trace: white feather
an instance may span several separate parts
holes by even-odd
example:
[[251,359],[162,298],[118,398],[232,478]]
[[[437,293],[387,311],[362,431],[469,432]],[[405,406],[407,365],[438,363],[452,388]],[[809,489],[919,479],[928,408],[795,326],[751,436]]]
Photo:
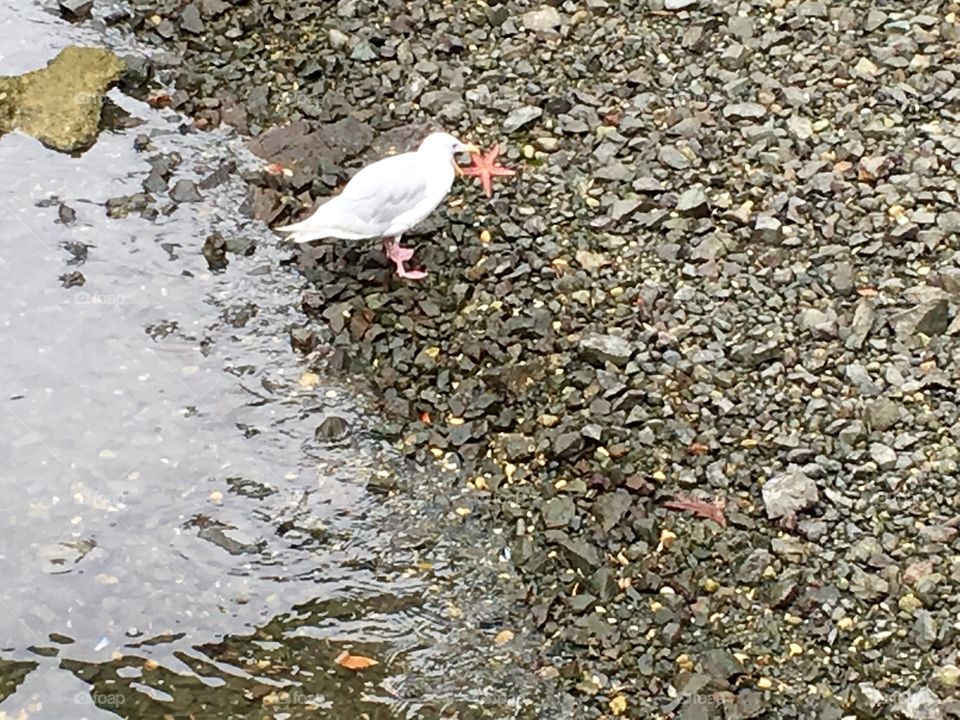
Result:
[[356,240],[374,237],[395,237],[401,235],[428,216],[449,192],[455,176],[453,157],[459,143],[455,138],[444,133],[435,133],[427,138],[416,151],[388,157],[363,168],[347,183],[342,192],[322,205],[308,219],[275,229],[290,233],[290,238],[300,243],[325,238]]

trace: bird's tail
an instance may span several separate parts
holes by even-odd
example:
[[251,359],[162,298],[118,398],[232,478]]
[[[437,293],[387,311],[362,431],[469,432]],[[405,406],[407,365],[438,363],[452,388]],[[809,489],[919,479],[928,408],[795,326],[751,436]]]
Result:
[[290,233],[287,238],[299,243],[304,243],[325,238],[329,236],[329,232],[326,228],[317,226],[314,218],[308,218],[307,220],[284,226],[273,228],[280,232]]
[[322,239],[328,237],[328,234],[322,231],[289,231],[285,228],[275,228],[277,231],[290,232],[292,233],[286,238],[298,243],[305,243]]

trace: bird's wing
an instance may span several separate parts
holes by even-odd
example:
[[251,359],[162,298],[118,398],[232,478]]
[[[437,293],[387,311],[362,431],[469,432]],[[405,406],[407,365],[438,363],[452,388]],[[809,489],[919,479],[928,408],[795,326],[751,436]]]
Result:
[[297,234],[293,239],[303,242],[324,237],[336,237],[344,239],[356,239],[384,235],[394,225],[397,218],[417,207],[429,193],[430,183],[422,161],[413,153],[405,153],[382,159],[363,168],[347,183],[342,192],[317,209],[315,213],[304,221],[277,229]]
[[409,211],[420,203],[429,192],[429,180],[416,153],[404,153],[378,161],[362,169],[347,184],[340,196],[344,211],[348,209],[354,217],[383,230],[390,226],[397,217]]

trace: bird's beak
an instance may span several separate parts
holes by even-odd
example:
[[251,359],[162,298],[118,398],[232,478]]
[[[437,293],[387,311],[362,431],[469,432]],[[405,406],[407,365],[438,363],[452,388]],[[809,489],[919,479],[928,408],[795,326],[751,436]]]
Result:
[[[473,144],[461,143],[458,149],[459,152],[474,154],[480,154],[481,152],[480,148]],[[464,174],[463,168],[453,158],[453,163],[455,170],[457,176],[462,177]]]

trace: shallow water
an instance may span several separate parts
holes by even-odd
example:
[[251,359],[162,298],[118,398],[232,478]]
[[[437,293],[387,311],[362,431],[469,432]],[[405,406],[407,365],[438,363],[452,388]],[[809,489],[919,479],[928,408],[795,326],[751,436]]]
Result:
[[[133,130],[103,133],[95,146],[78,158],[50,151],[18,132],[0,138],[0,491],[0,718],[197,717],[520,717],[530,702],[529,676],[513,664],[522,647],[494,648],[491,639],[507,620],[495,583],[509,575],[495,539],[459,523],[447,494],[450,479],[415,474],[376,433],[377,421],[354,386],[314,373],[289,344],[288,328],[305,322],[297,307],[303,281],[284,261],[289,254],[262,225],[237,218],[244,191],[237,179],[204,194],[204,201],[177,206],[158,196],[159,219],[108,219],[103,205],[108,198],[138,192],[155,153],[177,151],[183,158],[172,179],[201,179],[227,159],[250,163],[240,140],[221,133],[179,133],[176,114],[156,110],[113,91],[110,98],[147,123]],[[0,7],[0,74],[15,74],[41,67],[66,44],[102,40],[90,30],[70,26],[25,0]],[[212,230],[257,244],[250,257],[232,256],[225,272],[211,272],[199,248]],[[329,414],[346,419],[349,431],[339,442],[318,442],[313,431]],[[376,658],[380,665],[357,674],[337,667],[333,659],[343,650]],[[365,489],[399,470],[404,493],[389,499]],[[132,145],[136,134],[149,135],[157,149],[138,153]],[[82,272],[83,286],[64,288],[61,275]],[[61,204],[76,211],[74,222],[61,221]]]

